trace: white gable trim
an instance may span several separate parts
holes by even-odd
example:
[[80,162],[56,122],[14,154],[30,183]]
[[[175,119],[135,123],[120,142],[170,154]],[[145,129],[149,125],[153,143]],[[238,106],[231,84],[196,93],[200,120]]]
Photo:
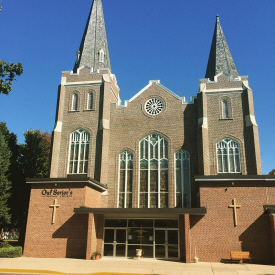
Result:
[[160,85],[160,80],[150,80],[148,85],[146,86],[135,95],[129,100],[125,100],[124,103],[124,105],[121,105],[121,102],[110,102],[112,103],[116,103],[116,108],[124,108],[128,107],[128,102],[132,102],[135,99],[151,86],[154,83],[162,89],[177,99],[182,101],[182,104],[194,104],[194,100],[198,97],[194,96],[192,96],[190,97],[190,101],[186,101],[185,97],[181,97],[176,94],[161,84]]
[[149,81],[149,84],[146,86],[135,95],[129,100],[127,101],[129,102],[133,101],[135,99],[140,95],[152,85],[153,83],[158,81],[159,83],[159,80],[155,80],[157,81]]

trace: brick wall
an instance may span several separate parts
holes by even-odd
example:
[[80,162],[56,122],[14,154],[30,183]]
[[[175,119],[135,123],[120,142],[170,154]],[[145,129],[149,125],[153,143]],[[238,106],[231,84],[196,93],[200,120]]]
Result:
[[[200,190],[200,196],[201,206],[207,207],[207,213],[204,217],[196,216],[191,216],[190,220],[191,236],[191,257],[193,260],[195,245],[197,250],[197,255],[201,261],[220,261],[223,259],[230,259],[230,251],[250,251],[252,257],[253,263],[266,264],[274,263],[273,258],[273,252],[271,238],[270,218],[263,210],[263,205],[268,204],[275,204],[275,182],[234,182],[233,186],[231,181],[225,182],[219,182],[201,183]],[[235,197],[236,203],[242,207],[237,209],[238,226],[234,226],[234,222],[233,209],[228,207]]]
[[[85,258],[86,254],[87,237],[88,229],[88,215],[74,215],[74,208],[77,208],[81,206],[96,207],[101,207],[101,193],[81,183],[75,184],[66,183],[55,186],[55,184],[33,184],[31,193],[25,243],[24,256],[33,257],[50,257]],[[50,189],[60,191],[72,191],[72,197],[46,196],[42,196],[42,191],[46,190],[50,191]],[[49,207],[54,203],[54,199],[57,199],[57,204],[61,206],[56,211],[56,220],[54,224],[52,224],[52,218],[53,208]],[[88,194],[89,200],[85,199]]]

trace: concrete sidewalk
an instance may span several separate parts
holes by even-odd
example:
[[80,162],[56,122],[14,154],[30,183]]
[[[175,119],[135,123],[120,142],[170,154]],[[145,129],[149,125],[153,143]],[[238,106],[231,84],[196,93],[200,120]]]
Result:
[[275,275],[275,266],[242,264],[204,263],[206,262],[186,264],[181,262],[166,261],[147,259],[138,260],[130,259],[119,259],[105,258],[97,261],[79,260],[80,259],[32,258],[22,257],[20,258],[0,258],[0,273],[14,272],[21,273],[50,274],[95,274],[141,274],[192,275],[264,275]]

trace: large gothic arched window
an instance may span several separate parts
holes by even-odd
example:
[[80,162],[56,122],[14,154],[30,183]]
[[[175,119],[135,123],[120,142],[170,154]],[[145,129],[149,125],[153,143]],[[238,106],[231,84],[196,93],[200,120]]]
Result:
[[157,134],[151,134],[143,138],[140,142],[140,168],[139,191],[139,208],[164,208],[168,207],[168,141],[161,136]]
[[218,173],[239,173],[241,172],[240,153],[240,147],[238,142],[229,138],[226,138],[216,144],[217,160],[218,169]]
[[127,151],[125,151],[120,154],[119,159],[120,163],[119,164],[119,186],[118,207],[120,208],[131,208],[132,206],[132,193],[133,173],[133,154]]
[[176,207],[191,207],[191,194],[190,173],[190,153],[182,149],[175,153],[175,173],[176,203]]
[[87,173],[88,164],[89,146],[89,142],[90,136],[89,132],[88,132],[84,130],[80,129],[71,133],[70,140],[69,164],[69,169],[68,173],[73,174],[83,174]]

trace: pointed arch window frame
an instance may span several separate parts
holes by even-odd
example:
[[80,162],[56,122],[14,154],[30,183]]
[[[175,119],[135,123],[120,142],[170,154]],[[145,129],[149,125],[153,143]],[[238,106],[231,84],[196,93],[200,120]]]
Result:
[[[125,150],[119,154],[118,185],[118,192],[117,207],[120,208],[132,208],[133,185],[133,171],[134,157],[133,153],[132,153],[127,150]],[[123,197],[123,205],[120,204],[120,195],[124,196]],[[123,160],[125,169],[122,169],[123,165],[121,165]],[[129,204],[126,203],[129,201]],[[122,185],[123,182],[123,187]]]
[[222,99],[221,104],[221,118],[224,119],[228,119],[230,118],[229,109],[229,100],[227,99]]
[[79,100],[79,96],[77,92],[74,92],[72,95],[71,102],[71,106],[70,111],[78,111]]
[[70,134],[69,154],[68,165],[68,174],[87,174],[88,170],[89,151],[90,143],[90,134],[88,131],[81,129],[77,129],[79,130],[76,130]]
[[242,173],[241,160],[240,143],[233,139],[229,138],[225,138],[216,143],[217,170],[218,175],[219,174],[224,173]]
[[[162,136],[156,133],[152,133],[144,137],[139,143],[139,163],[138,196],[138,208],[169,208],[169,146],[168,141]],[[151,183],[151,172],[155,172],[153,171],[157,172],[157,180],[156,184],[157,190],[156,192],[152,192]],[[161,172],[167,171],[167,182],[165,183],[166,187],[165,191],[161,190]],[[146,176],[146,181],[147,187],[145,191],[141,192],[141,177],[142,171],[144,171]],[[151,148],[152,142],[152,138],[154,138],[157,137],[157,149]],[[156,205],[152,204],[151,195],[157,195],[157,201]],[[141,196],[143,193],[146,203],[145,205],[141,204]],[[151,161],[157,163],[157,168],[153,169],[151,166]],[[166,162],[166,167],[161,169],[161,161]],[[145,165],[147,161],[147,168],[141,168],[142,164],[142,160]],[[161,203],[161,197],[164,197],[165,202],[166,201],[165,205]],[[156,150],[158,154],[156,158]],[[163,148],[160,147],[162,143]],[[162,157],[160,156],[162,151]],[[152,146],[155,147],[155,145]],[[146,174],[147,170],[147,176]]]
[[87,110],[94,110],[94,91],[89,91],[87,94]]
[[[179,207],[182,208],[187,207],[191,207],[191,185],[190,164],[190,153],[183,149],[181,149],[174,153],[174,162],[175,172],[174,170],[175,176],[174,174],[175,182],[175,207]],[[185,192],[185,187],[189,187],[189,192]],[[179,206],[178,197],[180,197],[181,205],[182,206]],[[186,167],[186,161],[188,161],[188,165]],[[180,191],[178,188],[180,185]],[[180,180],[180,182],[177,181]]]

